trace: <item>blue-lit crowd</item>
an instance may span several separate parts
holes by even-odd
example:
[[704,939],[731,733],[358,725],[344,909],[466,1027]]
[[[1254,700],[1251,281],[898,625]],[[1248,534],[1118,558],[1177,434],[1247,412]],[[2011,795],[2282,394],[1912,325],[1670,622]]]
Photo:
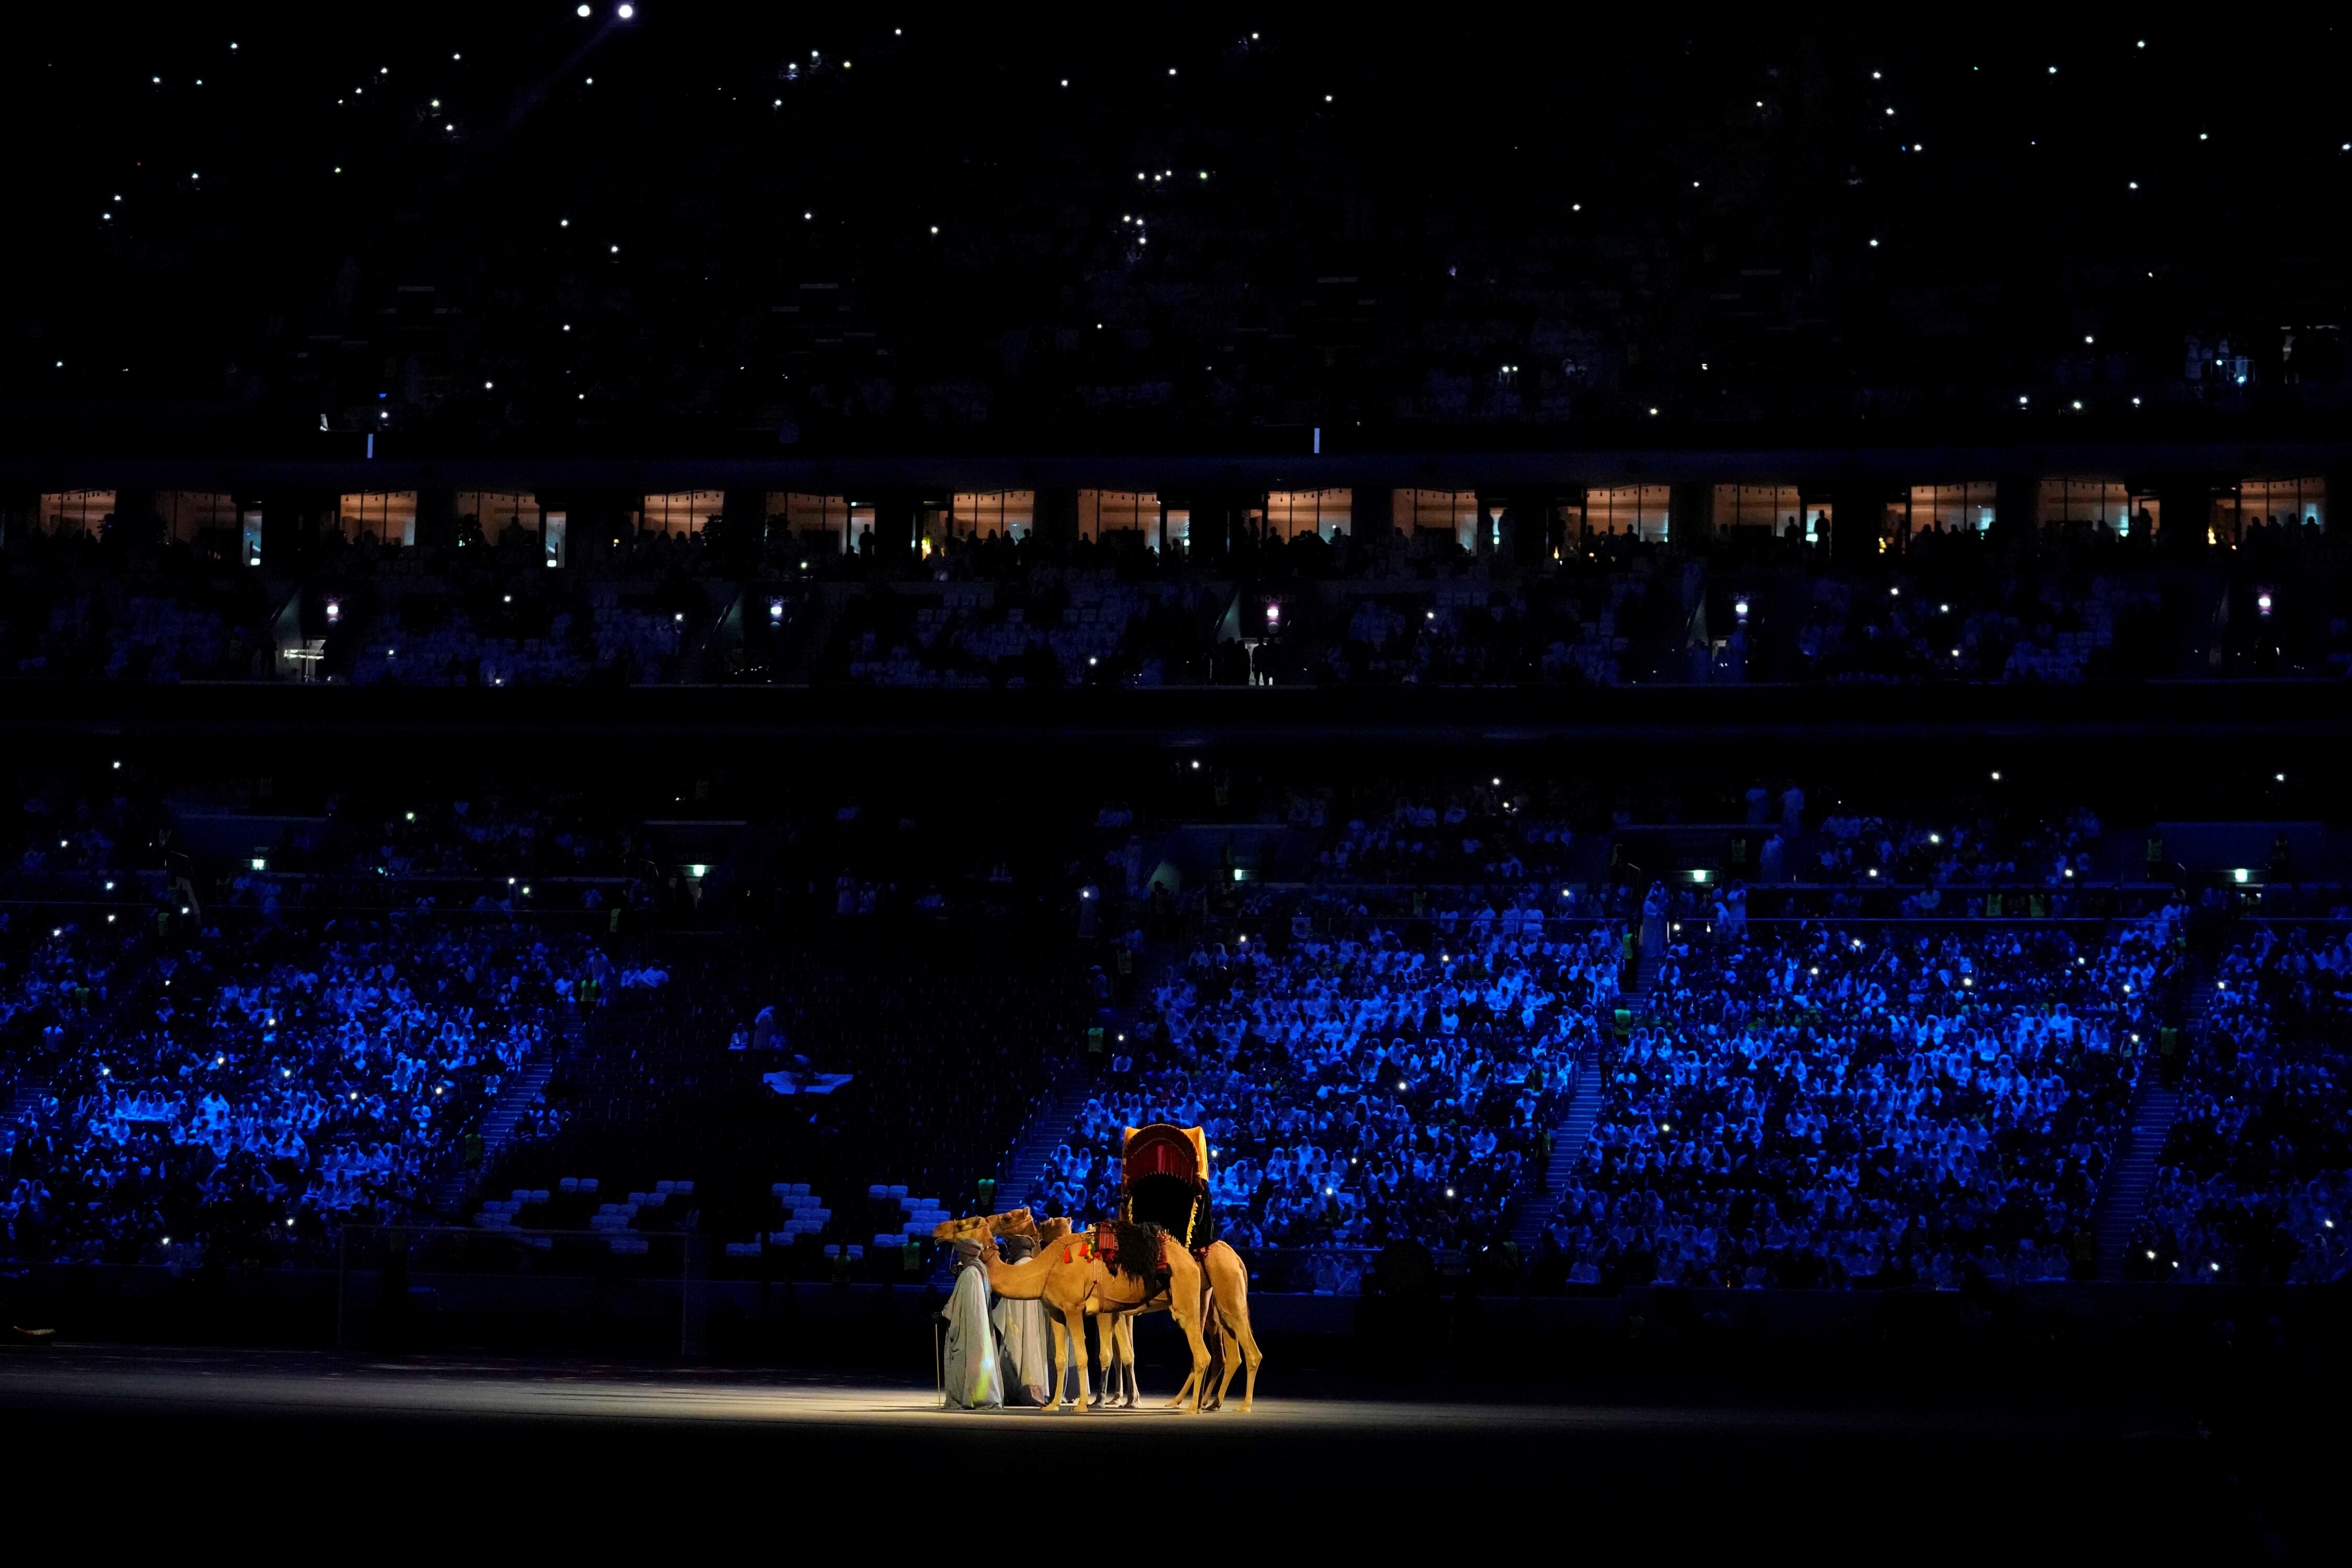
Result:
[[[40,1089],[0,1135],[10,1179],[0,1218],[17,1254],[125,1263],[200,1256],[206,1241],[234,1237],[245,1256],[304,1255],[332,1222],[424,1217],[451,1160],[521,1066],[549,1049],[549,1034],[607,969],[602,954],[580,942],[526,930],[332,921],[300,934],[272,927],[238,938],[209,927],[157,942],[133,964],[102,968],[102,949],[59,927],[7,1004],[58,1014],[47,1059],[15,1063]],[[51,970],[79,953],[95,994],[60,1012]]]
[[1549,931],[1541,910],[1481,909],[1475,915],[1426,925],[1415,937],[1382,928],[1211,942],[1192,950],[1181,973],[1157,991],[1150,1036],[1113,1059],[1109,1083],[1087,1105],[1032,1199],[1056,1212],[1096,1217],[1114,1207],[1121,1129],[1160,1120],[1204,1127],[1210,1139],[1218,1222],[1238,1247],[1366,1247],[1408,1237],[1454,1245],[1493,1234],[1540,1152],[1574,1060],[1593,1044],[1596,1016],[1618,984],[1617,946],[1609,931],[1590,924]]
[[2160,914],[2095,938],[2006,927],[1909,935],[1900,927],[1811,924],[1735,944],[1674,943],[1658,969],[1643,1010],[1607,1064],[1605,1096],[1588,1151],[1546,1236],[1572,1284],[1841,1285],[1861,1281],[1957,1287],[1969,1276],[2023,1281],[2068,1278],[2090,1264],[2090,1211],[2141,1068],[2153,1056],[2176,962],[2178,918]]
[[2179,1110],[2165,1143],[2142,1226],[2125,1261],[2137,1277],[2189,1282],[2317,1282],[2336,1279],[2352,1262],[2345,1228],[2352,1224],[2352,1054],[2346,1026],[2352,1021],[2352,939],[2333,924],[2257,927],[2231,945],[2200,989],[2209,1038],[2188,1065]]
[[[2126,1272],[2192,1283],[2331,1280],[2344,1268],[2352,1187],[2352,944],[2340,917],[2275,918],[2160,889],[2091,919],[2070,900],[2100,870],[2096,820],[1898,822],[1832,805],[1813,827],[1796,787],[1750,791],[1749,836],[1801,845],[1811,900],[1752,916],[1742,885],[1581,880],[1615,865],[1559,811],[1481,782],[1370,804],[1311,791],[1291,801],[1290,879],[1178,904],[1152,892],[1132,811],[1105,810],[1092,826],[1103,865],[1050,943],[1029,923],[980,941],[1013,878],[987,855],[956,882],[979,921],[910,970],[859,888],[913,878],[898,830],[809,887],[811,929],[672,942],[581,913],[537,915],[520,897],[529,878],[621,883],[625,833],[526,806],[420,805],[315,851],[316,877],[400,883],[373,911],[277,904],[278,874],[223,872],[224,908],[196,911],[192,883],[142,865],[142,827],[126,807],[37,802],[9,873],[19,894],[80,880],[124,889],[107,911],[42,920],[26,897],[0,913],[0,1232],[15,1258],[176,1263],[226,1242],[241,1257],[309,1258],[337,1222],[431,1216],[545,1139],[548,1185],[578,1115],[601,1128],[593,1170],[626,1185],[632,1139],[670,1139],[641,1161],[703,1182],[709,1213],[751,1225],[775,1179],[954,1194],[988,1171],[1052,1087],[1056,1040],[1091,1078],[1033,1185],[996,1197],[1085,1220],[1114,1211],[1124,1129],[1160,1120],[1206,1130],[1214,1226],[1244,1251],[1317,1254],[1316,1282],[1346,1290],[1379,1248],[1409,1241],[1462,1256],[1517,1247],[1516,1269],[1535,1289],[1956,1287],[2084,1279],[2098,1271],[2094,1208],[2136,1112],[2157,1091],[2179,1096]],[[603,1056],[526,1095],[593,1012]],[[436,876],[516,885],[487,904],[413,898]],[[1839,902],[1876,873],[1911,890],[1895,919]],[[775,1072],[856,1087],[788,1105],[759,1085]],[[761,1115],[713,1114],[719,1091],[750,1095]],[[891,918],[938,922],[944,911],[892,897]],[[749,1172],[757,1192],[730,1208],[729,1180]],[[480,1132],[498,1108],[507,1147],[484,1147]]]

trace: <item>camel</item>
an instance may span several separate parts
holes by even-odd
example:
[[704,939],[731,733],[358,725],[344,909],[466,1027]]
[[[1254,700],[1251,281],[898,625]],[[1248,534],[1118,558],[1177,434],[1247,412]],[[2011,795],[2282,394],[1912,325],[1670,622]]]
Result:
[[[1104,1388],[1093,1396],[1096,1409],[1118,1402],[1131,1409],[1136,1401],[1133,1375],[1131,1335],[1118,1334],[1127,1322],[1127,1314],[1101,1312],[1098,1302],[1088,1300],[1085,1311],[1096,1322],[1098,1361],[1106,1372]],[[1066,1216],[1052,1216],[1038,1222],[1029,1208],[1023,1206],[992,1217],[992,1232],[1000,1238],[1024,1238],[1031,1243],[1033,1254],[1040,1255],[1074,1234],[1071,1223]],[[1126,1379],[1123,1402],[1113,1393],[1111,1373],[1123,1367],[1120,1358],[1123,1337]],[[1056,1387],[1054,1403],[1061,1404],[1063,1393]]]
[[[993,1242],[1000,1216],[977,1215],[942,1223],[932,1235],[942,1243],[969,1238],[980,1242],[991,1289],[1011,1300],[1043,1300],[1047,1309],[1060,1364],[1077,1366],[1079,1408],[1085,1408],[1091,1392],[1084,1343],[1084,1324],[1089,1302],[1105,1315],[1134,1311],[1153,1297],[1141,1258],[1130,1260],[1137,1272],[1112,1267],[1095,1248],[1089,1237],[1067,1237],[1027,1265],[1014,1267],[997,1260]],[[1200,1411],[1209,1358],[1200,1324],[1202,1267],[1181,1245],[1163,1248],[1168,1270],[1167,1308],[1184,1334],[1192,1355],[1193,1410]],[[1154,1232],[1136,1226],[1130,1241],[1140,1247]]]
[[[1235,1376],[1246,1367],[1242,1413],[1254,1409],[1255,1381],[1263,1358],[1252,1331],[1247,1305],[1247,1269],[1235,1249],[1219,1240],[1206,1248],[1198,1260],[1208,1275],[1211,1301],[1231,1351],[1224,1356],[1224,1375],[1213,1394],[1205,1388],[1205,1360],[1196,1360],[1195,1369],[1168,1407],[1180,1409],[1190,1397],[1203,1408],[1221,1408]],[[1136,1403],[1133,1318],[1149,1312],[1172,1310],[1165,1296],[1126,1308],[1111,1303],[1108,1298],[1087,1298],[1082,1310],[1096,1317],[1098,1352],[1104,1370],[1104,1399],[1118,1398],[1129,1408]],[[1052,1216],[1040,1225],[1024,1206],[988,1219],[992,1236],[1027,1236],[1038,1243],[1038,1257],[1074,1234],[1066,1217]],[[972,1220],[940,1226],[934,1236],[951,1240],[951,1233],[971,1235]],[[1072,1340],[1078,1360],[1084,1361],[1083,1320]],[[1087,1397],[1086,1375],[1081,1373],[1081,1398]],[[1174,1295],[1172,1262],[1171,1298]]]
[[[1095,1409],[1114,1405],[1131,1409],[1138,1401],[1132,1334],[1132,1317],[1161,1308],[1148,1305],[1132,1312],[1102,1312],[1098,1302],[1089,1300],[1086,1310],[1096,1324],[1098,1363],[1105,1373],[1103,1387],[1092,1395]],[[1026,1205],[992,1217],[992,1229],[1000,1237],[1026,1237],[1039,1253],[1074,1234],[1071,1223],[1066,1216],[1050,1216],[1040,1223]]]
[[[1239,1410],[1245,1415],[1254,1408],[1255,1381],[1263,1358],[1252,1331],[1247,1305],[1247,1268],[1236,1251],[1222,1240],[1212,1243],[1200,1256],[1209,1281],[1210,1302],[1224,1335],[1223,1376],[1213,1393],[1206,1393],[1205,1408],[1221,1409],[1234,1379],[1245,1368],[1244,1396]],[[1118,1316],[1113,1351],[1118,1357],[1117,1373],[1123,1374],[1127,1406],[1134,1405],[1133,1319],[1166,1308],[1156,1301]],[[1192,1382],[1202,1374],[1196,1371],[1168,1406],[1178,1408],[1197,1393]],[[1115,1374],[1106,1371],[1107,1385]]]

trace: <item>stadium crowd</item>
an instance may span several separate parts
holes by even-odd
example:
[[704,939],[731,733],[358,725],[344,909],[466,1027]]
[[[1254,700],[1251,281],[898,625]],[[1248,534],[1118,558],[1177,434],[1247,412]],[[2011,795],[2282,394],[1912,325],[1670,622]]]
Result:
[[2352,1053],[2347,1047],[2347,1009],[2352,1009],[2352,942],[2337,927],[2263,926],[2245,931],[2221,955],[2203,996],[2206,1038],[2189,1058],[2181,1106],[2166,1142],[2146,1215],[2126,1263],[2134,1276],[2193,1283],[2333,1281],[2352,1260],[2342,1226],[2352,1218]]
[[2088,942],[2065,931],[1945,928],[1932,936],[1817,924],[1722,944],[1673,943],[1657,967],[1646,1007],[1614,1056],[1591,1148],[1546,1236],[1570,1284],[1684,1283],[1726,1285],[1958,1284],[1971,1272],[1992,1279],[2062,1279],[2090,1266],[2088,1215],[2142,1062],[2154,1047],[2177,963],[2178,915],[2158,915]]
[[326,1226],[339,1220],[417,1217],[509,1077],[548,1048],[549,1033],[609,969],[601,954],[581,943],[515,928],[359,924],[331,920],[315,929],[268,928],[231,937],[214,925],[158,939],[97,1003],[105,1016],[63,1049],[12,1065],[43,1083],[39,1101],[1,1132],[11,1182],[0,1216],[16,1255],[125,1262],[167,1260],[214,1245],[267,1259],[315,1256]]
[[[2352,1094],[2338,1046],[2352,962],[2339,921],[2263,916],[2272,891],[2198,895],[2210,960],[2188,958],[2191,904],[2153,881],[2096,921],[2074,911],[2073,888],[2149,873],[2089,812],[1874,812],[1774,779],[1721,780],[1712,834],[1747,841],[1757,880],[1643,882],[1644,833],[1574,781],[1360,779],[1263,792],[1250,836],[1154,849],[1157,813],[1227,799],[1248,781],[1183,766],[1156,805],[1046,806],[1026,834],[982,845],[879,803],[810,809],[741,837],[724,891],[656,908],[644,928],[526,898],[529,879],[571,876],[628,901],[644,841],[616,801],[394,787],[326,807],[321,835],[261,871],[190,851],[206,819],[146,798],[121,770],[27,788],[0,879],[0,1189],[16,1256],[168,1261],[213,1244],[272,1259],[307,1257],[338,1219],[414,1216],[483,1178],[698,1184],[659,1223],[879,1247],[904,1202],[843,1198],[822,1229],[780,1222],[775,1185],[917,1191],[950,1203],[994,1169],[1070,1054],[1096,1076],[1033,1188],[1000,1197],[1088,1219],[1115,1205],[1121,1129],[1160,1119],[1208,1130],[1217,1225],[1244,1249],[1319,1253],[1318,1282],[1347,1289],[1366,1253],[1400,1239],[1475,1251],[1536,1236],[1525,1277],[1549,1289],[1670,1282],[1794,1287],[2083,1278],[2092,1205],[2151,1062],[2185,1095],[2129,1264],[2140,1276],[2203,1281],[2333,1279],[2352,1142]],[[1599,1098],[1561,1204],[1531,1226],[1553,1138],[1580,1087]],[[1214,871],[1180,900],[1152,869],[1162,855],[1215,857]],[[1904,895],[1869,917],[1820,907],[1874,880]],[[388,902],[341,903],[353,877],[398,885]],[[484,899],[436,899],[433,878],[489,884]],[[494,1105],[506,1147],[478,1142]]]
[[514,524],[498,544],[465,538],[379,546],[358,521],[321,519],[304,545],[257,562],[229,535],[171,539],[138,523],[141,497],[122,491],[118,513],[6,528],[0,594],[0,668],[21,679],[287,681],[486,687],[725,682],[947,686],[1581,686],[1742,683],[2043,684],[2352,674],[2342,531],[2247,522],[2242,535],[2160,551],[2107,530],[2054,525],[2006,540],[1892,530],[1884,554],[1834,559],[1821,546],[1782,538],[1635,540],[1588,530],[1574,507],[1545,522],[1540,546],[1420,536],[1376,517],[1328,539],[1310,531],[1286,542],[1237,522],[1227,538],[1114,544],[1081,537],[951,538],[888,551],[793,531],[785,512],[670,535],[618,510],[601,552],[580,543],[561,571],[547,570],[533,531]]
[[1237,1247],[1375,1247],[1407,1237],[1444,1245],[1497,1240],[1516,1189],[1540,1152],[1573,1061],[1593,1042],[1595,1015],[1617,986],[1617,948],[1607,931],[1591,926],[1550,931],[1540,910],[1441,921],[1412,938],[1382,927],[1241,937],[1194,948],[1181,973],[1157,990],[1149,1037],[1112,1058],[1110,1081],[1087,1106],[1030,1198],[1054,1212],[1098,1216],[1115,1206],[1121,1129],[1157,1120],[1204,1127],[1211,1142],[1219,1225]]

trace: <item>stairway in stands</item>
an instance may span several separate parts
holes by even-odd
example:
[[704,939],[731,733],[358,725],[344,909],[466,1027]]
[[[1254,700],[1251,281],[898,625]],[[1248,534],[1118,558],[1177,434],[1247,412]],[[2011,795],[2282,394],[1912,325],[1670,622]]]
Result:
[[2162,1087],[2151,1073],[2140,1085],[2134,1098],[2130,1128],[2106,1171],[2095,1213],[2094,1224],[2097,1250],[2097,1277],[2105,1281],[2124,1279],[2125,1256],[2142,1216],[2154,1179],[2158,1160],[2182,1099],[2179,1091]]
[[1532,1258],[1545,1228],[1554,1215],[1588,1144],[1602,1102],[1602,1084],[1607,1073],[1599,1059],[1580,1061],[1567,1106],[1555,1129],[1541,1190],[1526,1194],[1513,1223],[1513,1237],[1523,1261]]
[[[1546,1226],[1553,1217],[1589,1142],[1602,1103],[1608,1053],[1605,1047],[1580,1061],[1570,1095],[1553,1131],[1551,1152],[1546,1165],[1541,1190],[1525,1192],[1513,1222],[1513,1237],[1523,1262],[1532,1257]],[[1647,992],[1657,963],[1654,953],[1641,952],[1630,986],[1621,994],[1622,1002],[1637,1017],[1644,1011]]]
[[[2097,1252],[2097,1277],[2103,1280],[2123,1279],[2126,1250],[2143,1216],[2161,1151],[2183,1098],[2178,1089],[2164,1087],[2151,1069],[2142,1079],[2134,1097],[2129,1130],[2107,1169],[2095,1213],[2094,1224]],[[2192,1060],[2203,1046],[2211,988],[2202,963],[2190,963],[2183,973],[2182,1037],[2185,1051]]]
[[1097,1083],[1097,1068],[1078,1054],[1058,1062],[1052,1089],[1000,1163],[995,1173],[997,1209],[1001,1212],[1021,1205],[1032,1183],[1041,1176],[1053,1152],[1063,1141]]
[[26,1078],[12,1085],[7,1110],[0,1113],[0,1122],[13,1123],[31,1114],[47,1092],[47,1083]]
[[436,1190],[433,1202],[436,1213],[454,1220],[478,1194],[479,1181],[495,1167],[497,1158],[511,1140],[523,1113],[534,1104],[550,1081],[557,1062],[573,1054],[584,1035],[584,1026],[576,1007],[566,1006],[554,1020],[549,1049],[530,1059],[501,1089],[499,1099],[485,1113],[480,1130],[483,1142],[482,1161],[476,1168],[458,1163],[446,1173]]

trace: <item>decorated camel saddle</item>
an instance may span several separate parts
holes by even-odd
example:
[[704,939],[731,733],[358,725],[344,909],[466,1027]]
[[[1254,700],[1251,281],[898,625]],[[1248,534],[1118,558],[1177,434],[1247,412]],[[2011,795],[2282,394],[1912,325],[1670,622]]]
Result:
[[1210,1161],[1203,1128],[1157,1123],[1125,1131],[1123,1177],[1119,1207],[1120,1218],[1131,1224],[1155,1226],[1196,1256],[1214,1239],[1209,1200]]

